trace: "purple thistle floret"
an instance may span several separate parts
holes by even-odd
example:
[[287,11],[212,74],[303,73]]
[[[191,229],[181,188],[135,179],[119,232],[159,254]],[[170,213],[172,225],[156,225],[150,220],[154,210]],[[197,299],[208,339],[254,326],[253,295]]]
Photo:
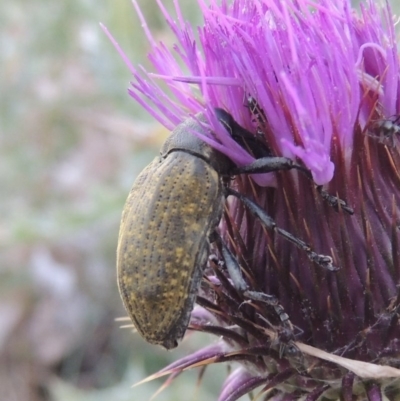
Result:
[[[224,340],[164,369],[156,377],[206,363],[239,360],[242,365],[229,376],[223,386],[219,401],[232,401],[261,385],[265,399],[294,400],[307,396],[310,401],[324,396],[345,401],[362,400],[398,399],[400,392],[400,325],[398,317],[400,302],[400,120],[399,60],[394,27],[395,21],[388,4],[377,5],[374,1],[365,2],[357,14],[346,0],[293,1],[271,0],[222,0],[221,4],[197,0],[205,21],[196,35],[182,17],[178,0],[174,1],[177,19],[173,19],[159,0],[156,0],[177,41],[173,51],[154,40],[135,1],[134,4],[152,48],[150,56],[155,71],[151,73],[131,64],[116,42],[111,38],[134,75],[129,94],[170,131],[189,116],[204,112],[210,127],[210,135],[201,138],[240,166],[250,163],[255,157],[234,141],[215,115],[215,107],[228,111],[239,124],[262,139],[274,154],[295,160],[311,172],[313,182],[303,175],[285,172],[236,177],[231,186],[254,200],[284,229],[303,239],[320,253],[332,256],[338,272],[325,271],[314,265],[302,251],[273,233],[265,231],[237,199],[228,202],[229,209],[220,225],[220,232],[241,264],[250,286],[276,297],[289,319],[286,323],[276,315],[277,307],[251,306],[242,299],[235,303],[234,291],[224,271],[210,265],[198,302],[199,306],[192,314],[192,328],[220,336]],[[344,199],[355,209],[352,217],[335,210],[322,200],[315,184],[324,186],[325,191]],[[262,122],[251,110],[248,99],[255,99]],[[170,87],[168,95],[160,86],[161,81]]]
[[[289,157],[299,157],[312,172],[316,184],[325,184],[333,178],[334,166],[331,160],[332,142],[340,144],[347,158],[351,156],[354,138],[353,128],[357,121],[364,128],[371,114],[371,104],[361,104],[366,86],[378,95],[384,117],[394,115],[398,109],[398,59],[392,17],[388,8],[382,9],[386,30],[382,25],[382,18],[373,2],[364,9],[361,18],[355,14],[348,1],[298,1],[293,3],[278,1],[235,1],[230,7],[225,0],[220,7],[215,4],[210,7],[199,1],[205,21],[204,27],[199,28],[199,44],[189,24],[184,21],[177,1],[176,8],[178,18],[175,22],[158,0],[158,4],[177,39],[173,54],[163,43],[156,43],[150,32],[138,6],[133,2],[141,19],[143,28],[153,48],[149,57],[155,68],[155,74],[133,66],[122,53],[135,79],[129,92],[145,109],[170,130],[189,115],[206,111],[218,140],[223,144],[216,147],[241,165],[252,159],[245,156],[243,150],[233,144],[230,137],[214,117],[213,108],[217,106],[229,110],[235,119],[248,128],[252,125],[248,114],[243,106],[248,93],[254,96],[266,114],[270,128],[276,138],[276,145],[282,155]],[[158,82],[160,78],[167,82],[173,96],[167,95]]]

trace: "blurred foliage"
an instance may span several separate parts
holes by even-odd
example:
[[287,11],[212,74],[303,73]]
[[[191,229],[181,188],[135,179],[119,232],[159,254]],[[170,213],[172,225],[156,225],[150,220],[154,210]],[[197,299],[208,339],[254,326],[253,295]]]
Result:
[[[129,71],[99,26],[102,21],[117,39],[133,61],[147,65],[148,45],[131,2],[124,0],[101,2],[90,0],[55,2],[18,0],[0,3],[0,62],[2,69],[0,80],[0,179],[2,199],[0,206],[0,386],[0,400],[14,401],[43,400],[147,400],[163,382],[148,383],[131,390],[132,385],[194,347],[189,340],[177,351],[170,353],[149,345],[128,330],[121,330],[114,318],[125,315],[118,293],[115,276],[115,253],[120,215],[124,201],[135,177],[157,152],[167,132],[153,121],[128,96]],[[180,379],[157,398],[161,400],[183,400],[196,393],[196,371]],[[141,6],[156,37],[170,44],[172,39],[154,1],[140,1]],[[207,394],[208,386],[200,390],[199,399],[212,398],[218,387],[218,379],[211,378],[213,393]]]
[[[0,223],[0,401],[55,401],[148,400],[163,381],[148,383],[131,389],[131,385],[196,347],[196,342],[211,340],[196,334],[181,345],[177,351],[167,352],[149,345],[128,330],[121,330],[115,318],[124,315],[115,280],[115,257],[119,220],[123,204],[134,178],[157,152],[167,132],[153,121],[126,93],[129,80],[128,70],[99,26],[100,21],[106,25],[134,63],[147,65],[148,44],[130,0],[49,2],[42,0],[0,2],[0,180],[1,188]],[[198,372],[186,372],[156,398],[160,400],[215,399],[224,374],[224,367],[216,366],[206,375],[199,389],[196,383]],[[173,40],[154,0],[138,0],[156,38],[172,46]],[[195,1],[180,1],[185,15],[194,25],[200,22]],[[163,0],[168,9],[172,10],[172,0]]]

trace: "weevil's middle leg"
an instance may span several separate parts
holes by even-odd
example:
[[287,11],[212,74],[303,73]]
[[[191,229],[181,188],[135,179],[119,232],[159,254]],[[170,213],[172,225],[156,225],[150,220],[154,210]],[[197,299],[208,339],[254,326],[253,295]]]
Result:
[[318,254],[312,250],[310,246],[306,243],[285,230],[278,227],[275,222],[262,208],[245,196],[230,188],[226,188],[226,196],[232,195],[238,198],[248,209],[255,217],[259,219],[261,223],[265,228],[274,230],[278,234],[295,245],[306,253],[309,259],[327,270],[334,271],[339,269],[333,265],[333,261],[331,257],[326,255]]
[[[232,172],[233,175],[240,174],[251,174],[264,173],[295,169],[299,171],[312,181],[313,181],[312,175],[310,171],[304,167],[294,162],[290,159],[285,157],[269,157],[260,158],[249,164],[241,167],[236,167]],[[342,209],[351,215],[354,214],[354,210],[350,207],[347,204],[344,200],[330,194],[323,189],[321,185],[316,185],[316,189],[324,200],[328,202],[330,206],[336,210]]]

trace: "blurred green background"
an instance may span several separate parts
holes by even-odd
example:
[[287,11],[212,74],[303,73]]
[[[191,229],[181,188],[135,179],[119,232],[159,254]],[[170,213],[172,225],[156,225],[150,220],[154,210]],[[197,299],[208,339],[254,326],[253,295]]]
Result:
[[[115,255],[120,216],[125,199],[136,175],[157,153],[167,132],[157,124],[126,94],[131,74],[98,24],[104,23],[134,62],[148,65],[146,55],[149,48],[130,0],[97,1],[85,0],[58,2],[16,0],[12,2],[0,2],[0,194],[0,401],[71,400],[148,400],[164,381],[160,380],[131,389],[131,385],[195,348],[192,340],[185,343],[172,353],[150,345],[127,329],[120,329],[114,318],[125,315],[118,293],[115,275]],[[197,371],[184,374],[156,399],[162,400],[184,400],[196,398]],[[156,37],[172,45],[172,38],[154,0],[139,2]],[[218,389],[218,378],[214,378],[219,366],[204,377],[208,384],[199,390],[198,399],[213,399]],[[195,16],[188,9],[192,2],[182,2],[186,13],[194,22]],[[172,11],[171,0],[165,2]]]
[[[66,2],[47,2],[43,0],[17,0],[12,2],[0,2],[0,261],[0,401],[55,401],[148,400],[164,381],[160,380],[131,389],[131,385],[197,347],[196,342],[208,340],[196,334],[172,353],[150,345],[127,329],[120,329],[116,318],[124,315],[115,280],[115,255],[120,214],[129,189],[136,175],[154,157],[167,133],[146,114],[127,94],[129,71],[99,26],[100,21],[106,25],[134,63],[147,65],[148,45],[130,0],[97,1],[93,0],[73,0]],[[186,372],[158,396],[156,400],[215,400],[226,370],[222,364],[207,370],[202,384],[198,389],[196,371]],[[172,46],[173,40],[154,0],[138,0],[156,38]],[[195,24],[200,22],[195,0],[181,0],[184,15]],[[163,0],[172,11],[172,0]]]

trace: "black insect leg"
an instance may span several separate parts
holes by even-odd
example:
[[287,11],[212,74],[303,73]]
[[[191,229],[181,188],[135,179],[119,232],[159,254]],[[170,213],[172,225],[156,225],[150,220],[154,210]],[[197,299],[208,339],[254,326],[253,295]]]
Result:
[[275,296],[256,291],[250,290],[248,285],[243,278],[240,266],[237,260],[221,238],[216,232],[213,239],[220,247],[225,264],[227,270],[235,288],[239,292],[245,297],[252,300],[262,302],[272,306],[282,323],[288,322],[289,316],[285,312],[283,307]]
[[242,147],[246,149],[253,154],[256,159],[268,157],[272,155],[271,151],[264,141],[237,123],[229,113],[224,110],[219,108],[215,108],[215,113],[217,117],[220,122],[225,128],[229,133],[232,138]]
[[295,355],[299,355],[300,351],[294,342],[296,335],[300,335],[304,332],[302,330],[297,334],[294,333],[294,327],[288,318],[286,321],[282,321],[283,324],[279,327],[272,325],[270,321],[260,314],[256,313],[257,317],[263,321],[273,329],[277,331],[278,337],[277,339],[279,343],[279,356],[281,359],[283,355],[286,354],[294,356]]
[[[304,167],[285,157],[275,157],[268,146],[259,137],[259,135],[255,135],[237,123],[231,115],[223,109],[219,108],[214,108],[216,116],[234,140],[241,146],[248,149],[252,153],[256,160],[251,164],[233,169],[232,174],[250,174],[265,173],[278,171],[295,169],[299,171],[312,181],[313,179],[311,172]],[[347,203],[339,198],[330,194],[319,185],[315,185],[317,190],[325,201],[336,210],[342,209],[350,214],[354,213],[353,209],[347,205]],[[249,96],[248,102],[251,113],[256,117],[261,127],[266,120],[264,112],[258,106],[257,102],[253,97]]]
[[232,174],[252,174],[273,172],[277,171],[286,170],[296,169],[304,173],[308,173],[308,170],[301,166],[297,164],[290,159],[285,157],[279,157],[267,156],[269,157],[258,158],[253,162],[247,165],[241,167],[237,167],[233,169]]
[[289,315],[285,312],[283,307],[275,296],[258,291],[251,290],[243,278],[240,265],[235,257],[225,244],[219,235],[215,233],[212,238],[219,246],[226,268],[233,283],[234,288],[244,297],[250,300],[267,304],[273,308],[280,321],[280,326],[275,326],[266,318],[257,312],[258,317],[269,325],[276,333],[278,337],[272,342],[279,346],[279,355],[281,356],[285,353],[292,355],[297,355],[299,351],[294,342],[295,338],[294,327],[289,319]]
[[349,207],[345,201],[337,197],[330,194],[326,191],[323,189],[321,185],[316,185],[316,188],[319,193],[324,200],[332,207],[336,210],[339,210],[339,204],[341,209],[345,211],[349,214],[352,215],[354,214],[354,210],[350,207]]
[[333,261],[330,256],[318,254],[312,250],[310,246],[306,243],[292,234],[278,227],[273,219],[259,206],[254,202],[231,188],[226,188],[226,196],[232,195],[238,198],[248,209],[255,217],[259,219],[261,223],[266,229],[273,230],[278,234],[295,245],[307,254],[308,258],[313,262],[326,269],[332,271],[338,270],[338,268],[333,265]]
[[[299,171],[312,181],[313,181],[311,172],[303,166],[297,164],[290,159],[285,157],[263,157],[256,160],[248,165],[234,168],[231,174],[244,174],[265,173],[278,171],[295,169]],[[341,209],[350,214],[354,213],[353,209],[348,206],[346,202],[339,198],[330,194],[323,189],[321,185],[316,185],[316,189],[324,200],[328,202],[330,206],[337,210]]]

